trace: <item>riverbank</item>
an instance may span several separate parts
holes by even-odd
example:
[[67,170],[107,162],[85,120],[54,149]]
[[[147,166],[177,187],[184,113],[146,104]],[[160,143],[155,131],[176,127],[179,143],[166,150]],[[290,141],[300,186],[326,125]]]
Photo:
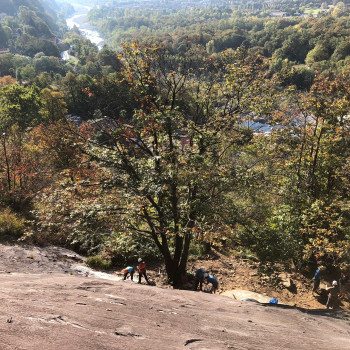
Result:
[[67,26],[71,29],[75,26],[81,31],[82,35],[88,39],[93,43],[96,44],[99,49],[101,49],[105,43],[104,39],[100,35],[94,26],[88,23],[87,18],[88,13],[91,8],[90,7],[74,4],[73,5],[76,11],[73,16],[66,19]]

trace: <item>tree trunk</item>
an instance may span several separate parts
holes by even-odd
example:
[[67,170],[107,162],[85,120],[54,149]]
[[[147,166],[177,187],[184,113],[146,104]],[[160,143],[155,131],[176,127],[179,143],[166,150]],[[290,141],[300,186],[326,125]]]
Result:
[[185,273],[186,272],[184,268],[177,262],[173,259],[164,257],[165,260],[166,270],[168,277],[172,284],[174,288],[178,288],[182,283],[182,277]]

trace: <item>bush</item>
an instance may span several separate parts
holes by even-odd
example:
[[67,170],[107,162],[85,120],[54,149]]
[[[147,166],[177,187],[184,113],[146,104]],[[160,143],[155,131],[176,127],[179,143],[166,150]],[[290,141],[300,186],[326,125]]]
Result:
[[109,245],[106,249],[112,261],[113,265],[123,265],[136,262],[138,257],[141,257],[149,261],[152,260],[161,260],[161,255],[158,249],[155,244],[150,238],[130,232],[124,233],[116,233],[109,243]]
[[24,223],[24,219],[20,218],[9,209],[5,209],[0,215],[0,238],[3,239],[17,239],[23,235],[25,226]]
[[208,247],[205,243],[201,242],[199,243],[196,241],[192,241],[190,246],[189,253],[189,260],[197,259],[208,252]]
[[73,183],[63,176],[60,185],[49,188],[40,196],[40,200],[36,204],[36,209],[31,212],[34,218],[31,227],[28,228],[27,238],[38,244],[53,244],[62,245],[70,248],[80,253],[92,256],[99,254],[104,251],[109,241],[117,222],[118,217],[115,213],[116,204],[118,199],[92,186],[86,186],[85,182],[81,181],[82,185]]
[[102,254],[93,256],[87,258],[86,263],[89,267],[100,270],[107,270],[111,268],[111,261],[106,259],[107,258],[103,255]]
[[302,255],[303,247],[302,237],[298,225],[298,216],[293,214],[290,207],[282,205],[273,212],[272,216],[268,218],[263,225],[253,227],[248,230],[243,227],[237,233],[237,240],[245,247],[249,248],[250,251],[254,253],[259,260],[262,266],[267,270],[273,271],[276,264],[283,263],[290,264],[291,260],[296,261],[300,261]]

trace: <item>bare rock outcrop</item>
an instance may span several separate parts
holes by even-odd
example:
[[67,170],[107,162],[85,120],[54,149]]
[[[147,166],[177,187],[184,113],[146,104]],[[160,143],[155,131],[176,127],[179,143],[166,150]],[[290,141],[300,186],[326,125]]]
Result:
[[[41,270],[36,271],[33,266],[26,271],[10,271],[9,261],[0,260],[5,267],[0,274],[1,283],[0,288],[1,307],[0,318],[0,350],[39,350],[154,349],[305,349],[312,348],[334,350],[350,348],[350,314],[344,311],[322,310],[309,310],[287,306],[274,306],[254,302],[234,300],[224,296],[190,291],[168,289],[133,283],[129,281],[113,280],[89,277],[85,274],[64,273],[65,269],[48,273]],[[35,256],[26,259],[35,260]],[[71,260],[72,266],[77,262]]]

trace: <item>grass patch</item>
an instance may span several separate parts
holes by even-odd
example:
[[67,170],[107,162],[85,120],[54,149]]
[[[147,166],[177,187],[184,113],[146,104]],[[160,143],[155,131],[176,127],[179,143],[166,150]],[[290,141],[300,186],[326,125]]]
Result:
[[321,12],[323,11],[319,8],[306,8],[304,12],[305,13],[311,15],[317,15]]

